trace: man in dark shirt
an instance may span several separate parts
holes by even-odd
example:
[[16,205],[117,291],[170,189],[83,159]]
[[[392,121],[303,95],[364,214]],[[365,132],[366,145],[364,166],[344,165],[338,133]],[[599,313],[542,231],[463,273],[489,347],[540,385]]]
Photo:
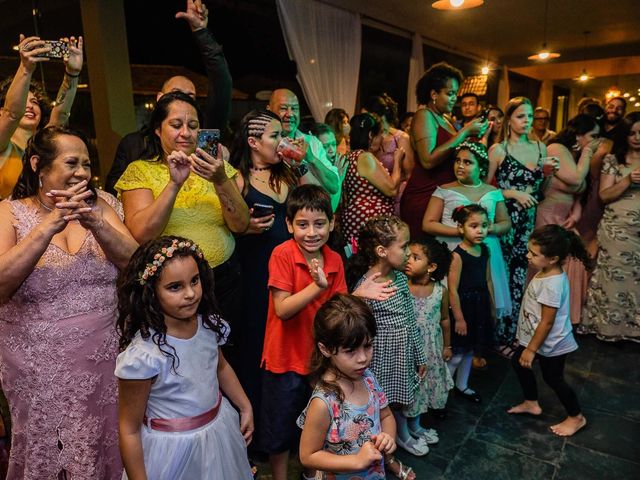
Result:
[[613,141],[620,135],[620,131],[623,130],[622,122],[626,109],[626,100],[622,97],[614,97],[609,100],[606,105],[605,112],[604,128],[600,135]]
[[[222,48],[207,28],[208,20],[208,8],[199,0],[187,2],[186,11],[177,13],[175,18],[181,18],[187,21],[202,55],[208,79],[208,89],[205,107],[205,121],[203,127],[224,130],[229,116],[232,87],[232,80]],[[147,148],[143,131],[137,131],[125,135],[119,143],[114,160],[105,183],[105,190],[115,195],[115,185],[130,163],[141,158]],[[174,91],[180,91],[196,99],[196,88],[192,81],[183,76],[174,76],[165,81],[160,92],[157,93],[157,99],[167,93]]]

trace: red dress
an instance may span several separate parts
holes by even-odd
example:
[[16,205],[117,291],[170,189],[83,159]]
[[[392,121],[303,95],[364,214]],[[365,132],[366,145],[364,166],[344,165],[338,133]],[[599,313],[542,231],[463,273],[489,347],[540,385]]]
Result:
[[[394,198],[385,195],[366,179],[359,175],[357,169],[357,164],[358,158],[365,150],[356,150],[351,152],[348,158],[348,166],[343,188],[345,201],[345,205],[342,224],[344,238],[347,242],[351,242],[352,238],[358,239],[359,231],[363,223],[368,219],[374,216],[381,215],[392,215],[394,211]],[[382,164],[379,165],[384,168]]]
[[[428,170],[423,167],[418,158],[416,158],[415,165],[411,176],[402,195],[400,210],[402,220],[409,224],[411,239],[423,237],[422,225],[424,214],[432,194],[438,186],[454,181],[456,177],[453,170],[454,156],[452,150],[450,155],[436,167]],[[454,135],[438,124],[435,149],[450,140]],[[433,111],[428,112],[433,115]]]

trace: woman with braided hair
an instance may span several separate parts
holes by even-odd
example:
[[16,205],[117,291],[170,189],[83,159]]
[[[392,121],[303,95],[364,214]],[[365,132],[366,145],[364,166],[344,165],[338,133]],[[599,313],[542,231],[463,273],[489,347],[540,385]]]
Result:
[[249,209],[251,216],[247,230],[236,238],[238,257],[241,267],[242,294],[244,298],[239,323],[235,325],[238,355],[234,362],[239,376],[256,413],[260,412],[261,384],[261,371],[260,367],[268,308],[268,267],[269,259],[274,248],[290,238],[286,224],[286,202],[290,191],[299,183],[294,171],[277,155],[277,147],[282,135],[281,119],[272,112],[265,110],[254,110],[245,115],[237,132],[231,150],[230,162],[240,173],[236,178],[236,183]]

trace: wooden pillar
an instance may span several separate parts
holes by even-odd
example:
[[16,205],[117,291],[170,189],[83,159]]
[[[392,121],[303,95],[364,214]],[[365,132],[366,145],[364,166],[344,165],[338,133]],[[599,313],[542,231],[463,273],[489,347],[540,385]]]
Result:
[[124,135],[136,129],[132,84],[123,4],[123,0],[80,0],[85,44],[85,50],[98,152],[100,163],[100,176],[104,180],[111,166],[119,140]]
[[553,100],[553,81],[549,80],[543,80],[541,84],[538,98],[537,107],[541,107],[551,111]]

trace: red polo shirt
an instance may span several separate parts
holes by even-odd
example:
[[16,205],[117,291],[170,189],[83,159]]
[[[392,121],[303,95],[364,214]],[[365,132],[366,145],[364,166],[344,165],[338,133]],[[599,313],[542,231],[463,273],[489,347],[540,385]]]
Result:
[[310,358],[314,347],[313,340],[313,323],[316,312],[332,296],[337,293],[347,293],[344,269],[340,256],[325,245],[322,248],[324,270],[329,286],[315,299],[294,316],[287,320],[283,320],[276,315],[273,300],[273,288],[296,294],[313,282],[307,262],[294,239],[290,239],[279,245],[274,249],[269,262],[269,304],[262,360],[262,366],[267,370],[274,373],[295,372],[303,376],[310,373],[309,366]]

